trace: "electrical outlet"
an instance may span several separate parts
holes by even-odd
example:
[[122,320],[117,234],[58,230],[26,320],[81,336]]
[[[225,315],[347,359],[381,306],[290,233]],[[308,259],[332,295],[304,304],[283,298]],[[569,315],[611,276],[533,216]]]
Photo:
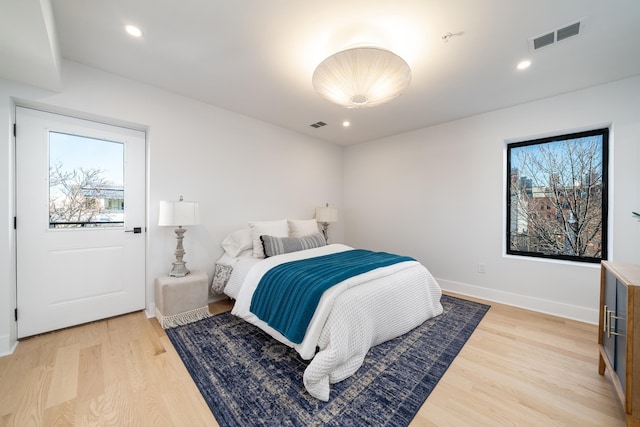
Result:
[[477,265],[477,269],[478,273],[485,273],[485,263],[481,262],[480,261]]

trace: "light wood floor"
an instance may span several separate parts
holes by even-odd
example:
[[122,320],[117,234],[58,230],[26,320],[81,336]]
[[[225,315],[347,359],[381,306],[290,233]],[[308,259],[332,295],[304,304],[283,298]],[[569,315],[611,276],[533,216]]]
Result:
[[[155,319],[148,320],[142,312],[135,313],[22,340],[13,355],[0,358],[0,426],[63,426],[67,425],[126,426],[216,426],[216,422],[167,337]],[[596,326],[558,318],[491,302],[492,307],[414,419],[411,426],[624,426],[624,415],[608,376],[598,375]],[[228,301],[210,304],[210,310],[215,313],[230,309]]]

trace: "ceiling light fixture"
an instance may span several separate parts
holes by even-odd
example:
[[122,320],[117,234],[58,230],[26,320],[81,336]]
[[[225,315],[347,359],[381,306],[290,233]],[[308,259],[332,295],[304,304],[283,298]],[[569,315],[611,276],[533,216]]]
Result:
[[319,95],[332,102],[348,108],[368,107],[378,105],[389,101],[401,95],[409,85],[411,80],[411,71],[408,65],[401,57],[387,50],[373,47],[359,47],[345,50],[330,56],[320,63],[313,73],[312,82],[314,88]]

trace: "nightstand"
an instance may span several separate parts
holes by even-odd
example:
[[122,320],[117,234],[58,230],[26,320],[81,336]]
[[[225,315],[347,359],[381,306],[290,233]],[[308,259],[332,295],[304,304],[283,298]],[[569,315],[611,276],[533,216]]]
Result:
[[155,289],[156,317],[163,329],[186,324],[211,316],[208,309],[208,274],[198,271],[194,271],[183,277],[179,277],[161,276],[155,280]]

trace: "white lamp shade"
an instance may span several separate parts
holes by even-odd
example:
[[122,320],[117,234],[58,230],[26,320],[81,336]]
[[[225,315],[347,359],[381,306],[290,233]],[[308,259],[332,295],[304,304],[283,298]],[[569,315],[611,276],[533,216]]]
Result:
[[337,222],[338,218],[338,212],[336,208],[327,206],[325,207],[320,207],[316,208],[316,221],[322,223],[332,223]]
[[177,201],[160,201],[159,217],[158,226],[178,226],[195,225],[200,223],[199,202]]
[[411,82],[411,71],[409,66],[401,57],[387,50],[371,47],[360,47],[345,50],[332,55],[319,64],[312,77],[312,83],[315,90],[323,97],[332,102],[345,107],[352,108],[373,106],[387,102],[401,95]]

